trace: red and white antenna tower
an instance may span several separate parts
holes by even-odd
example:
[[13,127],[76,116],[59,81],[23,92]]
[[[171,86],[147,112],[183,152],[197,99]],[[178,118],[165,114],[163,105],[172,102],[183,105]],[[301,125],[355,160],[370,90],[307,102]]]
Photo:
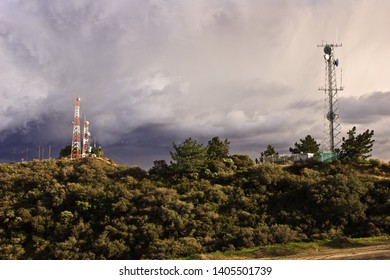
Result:
[[89,121],[86,120],[86,118],[85,116],[84,123],[83,133],[84,132],[83,138],[83,142],[82,157],[87,157],[90,153],[90,138],[89,125]]
[[77,97],[75,103],[75,109],[73,125],[72,143],[71,150],[71,159],[77,159],[81,158],[81,141],[80,143],[81,138],[80,119],[80,97]]

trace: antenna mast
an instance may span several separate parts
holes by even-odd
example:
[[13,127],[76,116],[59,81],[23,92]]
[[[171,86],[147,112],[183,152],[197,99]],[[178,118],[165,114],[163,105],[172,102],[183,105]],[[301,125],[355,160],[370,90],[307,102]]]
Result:
[[343,90],[343,86],[337,87],[336,74],[336,68],[339,64],[339,60],[334,58],[334,48],[343,46],[340,44],[326,44],[322,43],[316,47],[323,47],[324,52],[325,66],[325,87],[320,87],[319,90],[324,91],[325,95],[325,108],[327,108],[325,115],[327,122],[325,120],[325,125],[326,129],[325,132],[329,139],[328,144],[329,145],[325,144],[329,149],[331,153],[335,153],[335,148],[339,145],[341,141],[339,137],[340,133],[339,111],[338,104],[338,92]]
[[85,157],[89,155],[90,153],[90,138],[89,125],[89,121],[86,120],[86,116],[84,119],[84,126],[83,130],[84,134],[83,137],[83,144],[82,157]]
[[80,97],[77,97],[75,103],[75,109],[73,125],[72,143],[71,150],[71,159],[79,159],[81,156],[81,145],[80,138],[81,140],[80,117]]

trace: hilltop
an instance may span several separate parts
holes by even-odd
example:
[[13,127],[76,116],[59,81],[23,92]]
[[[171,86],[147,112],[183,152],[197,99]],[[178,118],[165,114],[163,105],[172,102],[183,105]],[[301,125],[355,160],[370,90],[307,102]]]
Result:
[[373,160],[357,166],[338,162],[326,163],[311,161],[282,166],[270,164],[255,164],[248,156],[235,155],[219,160],[213,160],[201,173],[178,173],[176,168],[157,161],[149,172],[135,166],[120,165],[108,159],[88,158],[80,160],[51,160],[0,164],[0,259],[161,259],[184,258],[217,251],[229,251],[283,243],[331,239],[339,236],[358,237],[380,236],[387,235],[390,231],[390,168],[388,164]]

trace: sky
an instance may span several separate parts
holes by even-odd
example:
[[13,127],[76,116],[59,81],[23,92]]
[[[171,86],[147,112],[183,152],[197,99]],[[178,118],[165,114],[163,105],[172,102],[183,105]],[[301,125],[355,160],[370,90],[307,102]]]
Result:
[[342,137],[355,125],[360,134],[368,129],[375,131],[373,157],[386,161],[390,161],[390,87],[389,70],[390,53],[389,18],[390,0],[299,0],[295,1],[251,0],[69,0],[65,1],[57,0],[2,0],[0,6],[0,162],[37,159],[39,147],[45,148],[46,158],[50,147],[52,157],[57,157],[60,149],[71,143],[75,98],[81,97],[81,112],[90,122],[90,131],[107,156],[120,163],[150,168],[155,160],[164,159],[169,161],[173,142],[180,144],[189,136],[205,144],[214,136],[229,139],[232,154],[247,154],[256,159],[269,143],[281,154],[288,153],[290,147],[310,133],[321,144],[324,137],[324,93],[317,89],[325,84],[325,64],[322,48],[316,45],[324,43],[342,43],[342,47],[335,48],[335,56],[341,61],[337,71],[338,86],[342,84],[344,90],[339,92],[339,108]]

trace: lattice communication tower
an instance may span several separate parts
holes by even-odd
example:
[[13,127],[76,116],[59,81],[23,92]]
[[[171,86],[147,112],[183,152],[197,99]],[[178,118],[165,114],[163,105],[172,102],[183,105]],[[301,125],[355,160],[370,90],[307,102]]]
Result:
[[343,86],[337,87],[336,69],[339,65],[339,60],[334,58],[334,48],[343,46],[340,44],[327,44],[322,43],[316,47],[323,47],[325,64],[325,87],[320,87],[319,90],[324,91],[325,95],[325,115],[324,113],[326,119],[324,124],[325,128],[325,134],[328,141],[324,141],[324,148],[329,150],[331,153],[335,153],[335,149],[341,143],[340,134],[339,108],[338,105],[338,92],[343,90]]
[[83,144],[82,153],[82,157],[86,157],[90,155],[91,150],[90,143],[90,138],[89,125],[89,121],[85,120],[87,119],[85,117],[84,123],[83,134],[84,132],[83,139]]
[[72,144],[71,147],[71,159],[77,159],[81,158],[81,139],[80,118],[80,97],[77,97],[75,103],[75,108],[73,124]]

